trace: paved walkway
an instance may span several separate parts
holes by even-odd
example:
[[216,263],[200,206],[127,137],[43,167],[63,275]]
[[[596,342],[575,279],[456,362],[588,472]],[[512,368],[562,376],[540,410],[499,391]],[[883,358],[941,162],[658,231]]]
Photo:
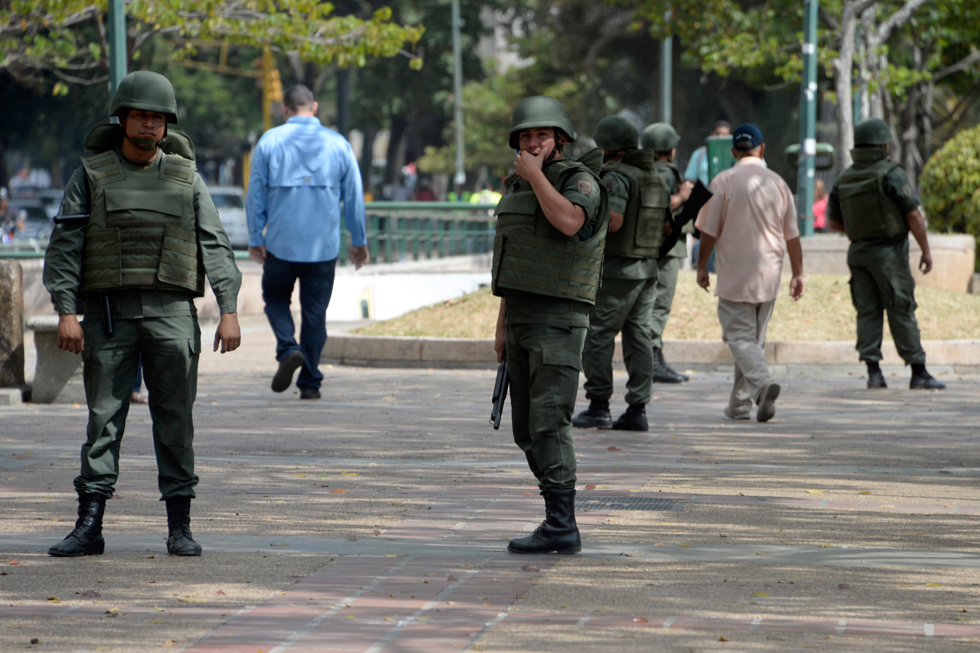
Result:
[[[681,387],[657,387],[650,434],[576,431],[579,466],[578,520],[585,540],[581,556],[519,557],[505,553],[506,540],[535,528],[543,504],[505,425],[496,433],[487,424],[493,372],[329,368],[322,402],[301,402],[293,390],[278,396],[270,392],[272,336],[259,320],[246,325],[245,347],[234,355],[204,355],[196,415],[199,485],[192,526],[206,553],[199,559],[170,558],[165,551],[165,510],[158,500],[147,407],[131,409],[117,497],[107,506],[106,555],[73,560],[49,558],[44,551],[72,528],[74,505],[71,486],[86,415],[83,407],[26,405],[0,409],[0,650],[77,651],[299,652],[584,651],[976,651],[980,645],[980,552],[978,546],[980,454],[975,449],[980,378],[948,376],[946,393],[910,393],[905,374],[888,378],[893,389],[870,393],[861,378],[833,369],[785,378],[776,418],[768,424],[728,421],[721,415],[731,379],[704,373]],[[617,410],[626,377],[617,373]]]

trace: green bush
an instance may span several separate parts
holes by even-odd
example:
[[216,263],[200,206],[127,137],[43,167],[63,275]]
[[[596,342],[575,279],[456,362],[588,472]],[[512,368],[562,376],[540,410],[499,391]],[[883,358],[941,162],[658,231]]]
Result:
[[972,234],[980,240],[980,126],[961,132],[947,143],[931,157],[924,168],[921,178],[921,199],[929,220],[930,227],[938,231]]

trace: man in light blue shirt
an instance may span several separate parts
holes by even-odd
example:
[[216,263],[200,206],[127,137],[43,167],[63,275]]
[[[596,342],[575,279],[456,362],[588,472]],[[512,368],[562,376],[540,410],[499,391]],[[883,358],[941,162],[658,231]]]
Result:
[[[696,181],[700,179],[706,187],[709,185],[709,174],[707,148],[704,144],[694,152],[685,171],[684,178],[690,181]],[[724,120],[720,120],[715,123],[710,136],[726,136],[731,134],[731,124]]]
[[[262,287],[265,311],[277,339],[276,357],[280,364],[272,382],[272,391],[283,392],[291,386],[294,371],[302,367],[296,383],[302,399],[319,399],[322,375],[317,368],[326,339],[326,312],[332,292],[336,262],[340,253],[340,217],[342,212],[351,240],[349,256],[356,269],[368,262],[363,193],[359,167],[350,145],[341,135],[321,125],[317,117],[318,105],[308,87],[296,85],[286,91],[282,102],[287,123],[267,131],[258,142],[253,155],[246,202],[250,258],[263,265]],[[290,308],[291,295],[297,279],[302,318],[299,345],[295,339],[295,328]]]

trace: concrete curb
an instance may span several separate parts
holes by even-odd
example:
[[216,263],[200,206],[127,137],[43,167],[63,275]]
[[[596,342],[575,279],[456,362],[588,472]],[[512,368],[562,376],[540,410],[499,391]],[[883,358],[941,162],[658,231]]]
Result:
[[[491,368],[497,366],[492,339],[435,338],[423,337],[380,337],[343,334],[330,334],[323,352],[323,362],[356,366],[426,368]],[[817,342],[797,341],[766,342],[766,358],[770,364],[788,366],[851,366],[860,364],[854,343],[842,341]],[[733,361],[727,344],[714,340],[669,340],[664,342],[664,355],[671,364],[701,366],[729,364]],[[974,372],[980,369],[980,340],[947,340],[922,342],[929,366],[950,366],[955,371]],[[902,364],[893,342],[888,341],[881,346],[885,363]],[[621,342],[617,340],[613,363],[622,363]]]

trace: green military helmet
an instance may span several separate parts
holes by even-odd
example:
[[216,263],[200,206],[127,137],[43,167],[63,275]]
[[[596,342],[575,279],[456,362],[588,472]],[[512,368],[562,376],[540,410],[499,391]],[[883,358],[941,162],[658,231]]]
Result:
[[519,149],[518,134],[521,130],[542,127],[551,127],[562,130],[568,138],[568,142],[574,142],[574,128],[563,106],[557,99],[547,96],[531,96],[520,101],[514,111],[509,139],[510,148]]
[[125,76],[113,96],[110,106],[110,116],[119,116],[127,110],[134,109],[156,112],[166,114],[168,123],[177,124],[177,105],[173,87],[167,78],[157,73],[146,71],[136,71]]
[[632,122],[620,116],[608,116],[599,121],[593,136],[597,146],[608,151],[615,151],[636,149],[638,140],[638,130]]
[[859,122],[854,128],[854,146],[881,145],[890,143],[891,139],[891,132],[887,123],[883,120],[879,118],[870,118]]
[[676,147],[680,139],[680,137],[672,126],[666,123],[659,122],[647,126],[642,133],[641,140],[644,149],[656,152],[668,152]]

